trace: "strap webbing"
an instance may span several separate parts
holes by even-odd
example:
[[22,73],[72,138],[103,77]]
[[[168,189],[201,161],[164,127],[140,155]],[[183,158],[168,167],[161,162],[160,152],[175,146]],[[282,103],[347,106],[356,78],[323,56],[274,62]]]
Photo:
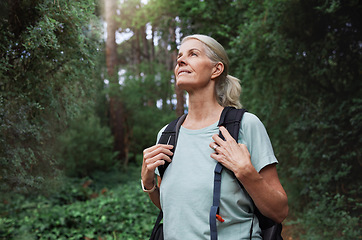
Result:
[[[179,130],[187,115],[188,114],[184,114],[170,123],[168,125],[164,131],[163,131],[161,136],[158,142],[160,144],[165,144],[172,145],[174,146],[172,150],[173,154],[176,148]],[[158,168],[161,178],[162,178],[165,171],[169,164],[170,163],[166,161],[164,165],[159,166]],[[172,156],[169,157],[172,159]]]
[[161,222],[163,218],[163,214],[162,210],[161,210],[158,216],[153,229],[151,235],[150,239],[155,239],[155,237],[157,229]]
[[[170,151],[174,152],[177,144],[177,140],[179,132],[180,127],[184,121],[187,115],[188,114],[184,114],[170,123],[166,128],[162,134],[158,142],[160,144],[169,144],[174,146],[172,150]],[[161,209],[160,212],[155,223],[150,239],[155,239],[155,235],[158,227],[160,224],[163,218],[163,212]],[[169,162],[165,161],[167,162],[163,165],[158,167],[159,172],[161,177],[162,178],[165,171],[169,164]],[[169,157],[172,159],[173,155]]]
[[[216,214],[219,214],[219,208],[221,192],[221,175],[223,168],[222,164],[217,163],[214,171],[214,179],[213,200],[213,204],[210,210],[209,220],[210,226],[210,234],[211,240],[218,240],[217,231],[217,221]],[[241,120],[246,110],[244,109],[236,109],[232,107],[225,107],[222,112],[219,121],[218,126],[224,126],[229,132],[232,137],[238,142],[238,137],[239,133]],[[219,131],[219,135],[224,141],[225,139]]]
[[223,166],[219,163],[217,163],[217,164],[214,171],[214,181],[213,200],[213,204],[210,210],[210,214],[209,218],[210,224],[210,228],[211,240],[217,240],[217,233],[216,216],[219,212],[220,197],[221,191],[221,173],[223,169]]

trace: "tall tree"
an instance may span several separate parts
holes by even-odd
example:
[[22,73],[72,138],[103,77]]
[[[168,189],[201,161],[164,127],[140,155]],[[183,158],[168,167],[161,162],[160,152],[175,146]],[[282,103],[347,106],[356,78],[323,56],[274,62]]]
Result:
[[[114,150],[118,152],[118,156],[119,160],[124,160],[126,165],[128,160],[128,137],[129,131],[127,131],[126,122],[126,114],[123,103],[120,100],[117,94],[115,95],[111,93],[109,101],[109,105],[110,125],[115,142]],[[118,82],[117,57],[117,48],[116,39],[115,35],[118,28],[116,22],[116,10],[117,5],[115,0],[104,0],[105,8],[105,17],[107,24],[106,56],[107,71],[108,75],[112,82],[111,84],[116,86],[120,84]]]
[[[169,30],[170,40],[171,52],[171,56],[168,62],[169,69],[172,73],[173,71],[177,60],[177,56],[178,52],[176,46],[176,32],[175,19],[170,19],[171,25],[170,23]],[[177,103],[176,104],[176,116],[180,116],[184,114],[185,99],[184,93],[185,94],[184,90],[180,89],[177,85],[175,80],[175,91]]]
[[[150,24],[156,28],[163,42],[163,48],[165,52],[164,64],[171,73],[170,80],[170,84],[174,84],[173,88],[176,95],[176,115],[179,116],[184,113],[185,101],[185,95],[184,91],[178,88],[175,83],[173,75],[173,71],[176,61],[177,53],[176,36],[176,32],[179,27],[176,20],[179,15],[179,5],[177,1],[156,0],[148,1],[147,8],[149,13],[149,17]],[[169,96],[172,98],[172,95]]]
[[[151,1],[145,4],[138,0],[128,0],[119,3],[117,14],[117,23],[118,31],[125,36],[128,35],[128,38],[123,40],[117,47],[118,56],[120,61],[123,74],[122,79],[122,83],[118,91],[119,96],[124,101],[126,110],[130,119],[132,131],[132,143],[131,150],[134,156],[146,147],[154,143],[154,139],[155,133],[169,120],[176,116],[169,112],[175,110],[174,92],[171,83],[173,79],[172,75],[174,63],[171,53],[176,50],[176,46],[172,44],[172,51],[170,51],[171,43],[169,21],[171,17],[164,15],[159,15],[160,9],[154,3],[158,1]],[[174,33],[176,26],[173,22],[172,28]]]

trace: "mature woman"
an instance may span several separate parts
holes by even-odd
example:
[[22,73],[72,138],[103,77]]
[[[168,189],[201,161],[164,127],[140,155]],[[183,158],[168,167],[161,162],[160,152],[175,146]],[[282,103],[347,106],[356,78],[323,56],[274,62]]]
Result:
[[[227,170],[222,172],[222,178],[220,208],[220,213],[225,221],[217,225],[219,239],[249,239],[252,221],[254,221],[252,239],[261,239],[257,220],[250,211],[252,204],[250,199],[240,187],[237,180],[241,182],[262,214],[278,222],[282,222],[288,212],[287,196],[279,180],[276,168],[277,160],[274,154],[268,135],[261,121],[254,115],[250,113],[245,113],[241,123],[238,143],[232,138],[224,127],[216,127],[224,106],[242,107],[239,101],[241,88],[238,79],[228,75],[228,58],[224,49],[217,41],[210,37],[202,35],[193,35],[184,38],[179,49],[176,66],[174,71],[178,87],[187,91],[189,95],[188,114],[180,129],[177,146],[172,161],[165,172],[161,182],[160,176],[155,184],[155,173],[158,166],[163,165],[166,161],[171,162],[172,146],[158,144],[144,150],[142,171],[141,175],[145,190],[156,189],[148,193],[152,201],[158,207],[163,210],[164,218],[164,233],[165,239],[210,239],[209,212],[213,197],[214,168],[216,163],[220,162]],[[222,140],[218,135],[219,129],[226,140]]]

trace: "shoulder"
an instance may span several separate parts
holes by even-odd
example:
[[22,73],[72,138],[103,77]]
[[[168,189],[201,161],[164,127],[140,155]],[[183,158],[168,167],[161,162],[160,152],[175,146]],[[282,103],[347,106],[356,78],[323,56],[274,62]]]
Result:
[[239,142],[246,145],[250,153],[251,157],[251,161],[253,165],[258,172],[266,166],[272,164],[276,163],[278,162],[274,154],[271,142],[266,129],[260,119],[255,115],[248,112],[244,114],[241,125],[239,135]]
[[239,135],[241,135],[245,140],[250,139],[262,139],[266,138],[269,139],[269,137],[266,129],[264,125],[258,117],[254,114],[247,112],[246,112],[243,117],[240,126]]
[[248,128],[264,128],[264,124],[261,121],[255,114],[247,112],[245,112],[241,122],[241,128],[247,129]]

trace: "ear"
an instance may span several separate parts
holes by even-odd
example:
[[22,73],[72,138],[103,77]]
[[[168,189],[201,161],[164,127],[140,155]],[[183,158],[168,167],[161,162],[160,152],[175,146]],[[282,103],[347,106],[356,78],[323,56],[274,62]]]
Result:
[[222,62],[218,62],[213,68],[213,72],[211,78],[211,79],[215,79],[221,75],[223,73],[224,69],[224,64]]

